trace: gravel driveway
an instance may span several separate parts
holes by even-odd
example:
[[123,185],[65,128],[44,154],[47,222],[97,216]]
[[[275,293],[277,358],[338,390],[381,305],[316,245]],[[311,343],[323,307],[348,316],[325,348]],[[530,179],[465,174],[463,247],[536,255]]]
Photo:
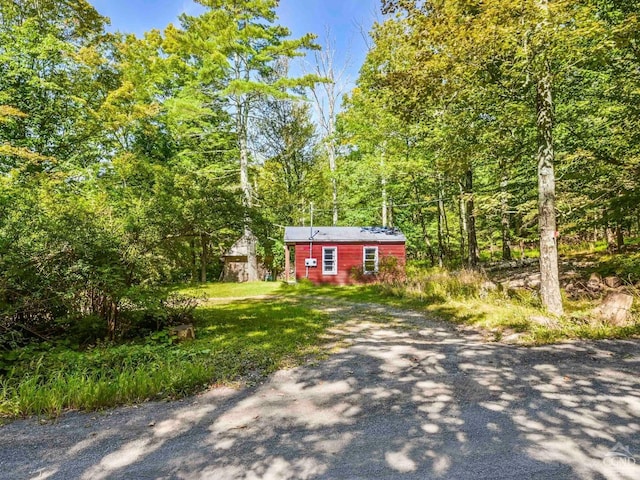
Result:
[[339,302],[329,309],[338,321],[336,328],[347,337],[344,348],[319,363],[276,373],[260,386],[236,390],[221,388],[174,403],[152,403],[95,414],[69,413],[53,424],[39,424],[37,420],[16,421],[0,428],[0,479],[231,479],[383,478],[520,479],[640,479],[640,341],[617,341],[566,344],[541,348],[527,348],[487,343],[472,332],[459,331],[447,323],[434,322],[416,313],[397,311],[371,305],[358,306]]

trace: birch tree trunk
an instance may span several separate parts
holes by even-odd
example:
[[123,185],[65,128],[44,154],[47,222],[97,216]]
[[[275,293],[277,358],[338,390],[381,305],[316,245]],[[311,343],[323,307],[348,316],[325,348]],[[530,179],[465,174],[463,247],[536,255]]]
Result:
[[459,203],[459,211],[460,233],[460,254],[461,262],[463,262],[466,257],[466,240],[468,235],[468,231],[467,216],[463,182],[461,180],[459,183],[460,194]]
[[329,158],[329,162],[331,175],[332,195],[332,221],[333,227],[337,225],[339,218],[338,196],[337,171],[336,154],[333,140],[327,143],[327,150]]
[[448,219],[448,217],[444,200],[444,191],[441,191],[440,196],[440,203],[441,213],[443,218],[444,232],[444,237],[446,248],[445,255],[448,259],[450,257],[451,249],[450,239],[451,237]]
[[382,200],[382,226],[387,228],[388,224],[388,205],[387,182],[385,170],[385,165],[384,150],[381,155],[380,168],[381,166],[381,186],[382,190],[381,194]]
[[440,207],[440,202],[438,202],[437,232],[438,248],[438,265],[441,269],[444,264],[444,248],[445,250],[443,235],[443,224],[441,212]]
[[440,188],[438,192],[438,235],[439,257],[439,267],[444,267],[444,260],[448,255],[448,247],[446,243],[446,237],[448,237],[448,225],[444,203],[444,191]]

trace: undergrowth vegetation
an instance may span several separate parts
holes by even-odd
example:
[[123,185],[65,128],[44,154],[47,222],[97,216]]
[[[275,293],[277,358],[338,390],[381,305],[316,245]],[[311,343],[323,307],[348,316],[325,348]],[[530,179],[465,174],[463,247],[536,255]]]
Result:
[[[566,313],[562,318],[549,317],[543,309],[537,292],[529,289],[512,289],[491,281],[485,273],[466,269],[451,271],[411,264],[407,268],[407,280],[400,282],[382,282],[372,285],[358,285],[339,287],[327,285],[315,286],[307,282],[301,282],[291,289],[292,295],[301,294],[326,296],[356,302],[381,303],[400,308],[410,308],[432,313],[437,318],[481,329],[492,340],[500,341],[506,339],[527,345],[552,343],[568,339],[590,339],[623,338],[640,335],[640,316],[637,310],[632,312],[633,318],[629,325],[620,327],[609,324],[594,317],[592,312],[599,302],[587,299],[575,300],[564,298]],[[604,274],[609,265],[627,261],[622,255],[605,257],[600,269]],[[633,260],[628,261],[631,266],[636,265]],[[591,268],[586,273],[595,270]]]
[[0,416],[13,417],[35,414],[57,415],[67,409],[90,410],[153,399],[175,398],[204,389],[212,384],[231,383],[241,380],[254,381],[284,366],[295,364],[310,355],[319,353],[328,318],[294,301],[273,298],[256,301],[246,300],[200,306],[195,313],[196,340],[179,343],[166,331],[155,332],[139,339],[125,343],[100,342],[90,348],[79,349],[64,342],[35,344],[12,351],[11,359],[5,358],[4,371],[0,379]]
[[598,303],[594,301],[579,301],[564,299],[568,312],[561,318],[550,318],[543,309],[537,292],[525,289],[509,289],[493,283],[481,272],[463,270],[458,272],[436,271],[412,272],[411,279],[405,286],[383,285],[379,287],[383,293],[413,301],[418,300],[424,304],[424,308],[440,317],[458,323],[477,326],[491,333],[497,341],[502,339],[505,334],[515,334],[519,342],[527,344],[538,344],[549,343],[571,338],[595,339],[608,338],[623,338],[640,333],[637,312],[634,312],[634,322],[628,326],[620,327],[612,325],[593,317],[592,311]]
[[[106,332],[91,331],[95,322],[76,325],[73,335],[60,336],[56,341],[6,341],[0,347],[0,417],[16,417],[34,414],[57,415],[68,409],[90,410],[155,399],[172,399],[202,390],[213,384],[228,384],[240,381],[255,381],[283,366],[299,364],[305,357],[322,353],[330,318],[309,306],[318,302],[342,301],[364,304],[379,304],[422,311],[434,317],[481,330],[489,340],[515,342],[527,345],[552,343],[568,339],[623,338],[640,335],[639,311],[633,311],[632,321],[625,327],[616,327],[597,319],[592,313],[599,300],[588,298],[564,298],[566,313],[562,318],[549,317],[544,311],[535,289],[513,289],[479,271],[466,270],[452,271],[409,264],[405,277],[381,280],[373,284],[345,286],[314,285],[304,280],[293,286],[264,282],[244,284],[208,284],[201,286],[175,288],[158,302],[147,301],[145,309],[131,311],[121,322],[129,333],[111,341]],[[613,255],[603,251],[580,272],[583,276],[595,271],[605,274],[610,270],[634,278],[637,254]],[[167,326],[189,321],[195,325],[196,339],[179,343]]]

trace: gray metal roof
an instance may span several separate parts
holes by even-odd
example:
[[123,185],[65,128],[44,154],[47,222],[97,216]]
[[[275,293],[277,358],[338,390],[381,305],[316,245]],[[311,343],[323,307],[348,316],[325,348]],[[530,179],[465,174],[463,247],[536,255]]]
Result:
[[399,229],[376,227],[334,227],[314,226],[312,230],[310,227],[285,227],[285,232],[284,239],[285,243],[300,243],[309,242],[312,234],[314,242],[334,242],[339,243],[360,242],[383,243],[397,243],[406,242],[406,238]]

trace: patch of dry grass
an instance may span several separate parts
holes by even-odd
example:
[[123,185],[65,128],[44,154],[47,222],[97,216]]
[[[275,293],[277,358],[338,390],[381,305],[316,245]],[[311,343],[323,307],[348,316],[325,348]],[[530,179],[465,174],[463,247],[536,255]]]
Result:
[[548,344],[570,339],[589,339],[624,338],[640,334],[640,317],[634,313],[635,322],[625,327],[616,327],[594,319],[591,313],[596,305],[594,301],[565,299],[566,315],[559,319],[548,316],[543,310],[537,292],[525,289],[513,290],[502,289],[481,272],[469,270],[451,271],[439,269],[410,269],[407,282],[388,285],[337,287],[303,287],[293,293],[318,294],[354,302],[379,303],[401,308],[426,311],[441,319],[479,329],[487,334],[487,338],[498,341],[506,338],[524,344]]

